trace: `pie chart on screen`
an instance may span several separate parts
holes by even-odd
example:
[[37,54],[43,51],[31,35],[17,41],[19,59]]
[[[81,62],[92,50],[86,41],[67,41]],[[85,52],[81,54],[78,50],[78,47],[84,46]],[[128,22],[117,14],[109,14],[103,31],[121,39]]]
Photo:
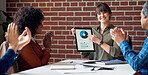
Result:
[[86,39],[88,37],[88,33],[86,31],[82,31],[81,30],[80,35],[83,39]]

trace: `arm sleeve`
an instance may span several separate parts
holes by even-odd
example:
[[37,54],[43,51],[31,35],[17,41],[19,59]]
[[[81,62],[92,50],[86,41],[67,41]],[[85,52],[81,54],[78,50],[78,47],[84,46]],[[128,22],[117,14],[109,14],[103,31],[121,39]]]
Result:
[[6,74],[4,73],[7,72],[7,71],[13,64],[16,60],[18,56],[18,54],[14,54],[16,53],[11,49],[8,49],[6,53],[0,60],[0,75]]
[[[20,54],[20,57],[22,57],[22,59],[28,63],[31,67],[38,67],[44,65],[48,63],[49,57],[49,55],[50,57],[49,52],[45,51],[40,48],[41,47],[36,44],[31,42],[32,43],[30,43],[23,48]],[[23,64],[23,62],[19,62],[22,64]]]
[[125,40],[120,43],[120,47],[124,57],[127,62],[128,63],[129,63],[132,68],[136,71],[137,71],[142,68],[148,64],[148,59],[147,61],[148,57],[148,45],[146,46],[147,45],[143,46],[143,47],[139,53],[137,53],[134,51],[132,49],[128,42]]
[[121,53],[120,48],[114,40],[113,42],[113,46],[110,46],[110,50],[109,54],[113,57],[118,57]]
[[44,65],[48,64],[50,56],[50,53],[48,51],[44,50],[43,51],[43,56],[41,61],[42,63],[42,65]]

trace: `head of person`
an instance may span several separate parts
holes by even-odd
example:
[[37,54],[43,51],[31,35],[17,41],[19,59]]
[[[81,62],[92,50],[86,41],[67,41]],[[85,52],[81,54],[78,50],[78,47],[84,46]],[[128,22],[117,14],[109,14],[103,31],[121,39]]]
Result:
[[32,7],[32,6],[28,7],[23,7],[18,10],[15,14],[13,18],[14,21],[13,21],[17,26],[18,24],[18,33],[21,34],[25,29],[25,27],[28,27],[30,30],[33,38],[35,35],[36,34],[41,33],[43,25],[42,24],[43,18],[44,20],[43,11],[42,13],[41,9]]
[[111,18],[112,13],[110,7],[105,3],[99,3],[96,7],[96,15],[97,19],[101,22],[105,22],[110,20]]
[[141,24],[142,28],[146,29],[147,31],[148,29],[148,2],[146,3],[142,6],[141,15]]

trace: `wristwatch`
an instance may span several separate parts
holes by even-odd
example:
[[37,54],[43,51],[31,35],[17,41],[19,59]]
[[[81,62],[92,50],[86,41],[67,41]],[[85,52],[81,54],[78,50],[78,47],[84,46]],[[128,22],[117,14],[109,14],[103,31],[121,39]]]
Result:
[[16,54],[19,54],[21,51],[22,50],[17,50]]
[[101,39],[101,43],[100,41],[99,46],[104,43],[103,42]]

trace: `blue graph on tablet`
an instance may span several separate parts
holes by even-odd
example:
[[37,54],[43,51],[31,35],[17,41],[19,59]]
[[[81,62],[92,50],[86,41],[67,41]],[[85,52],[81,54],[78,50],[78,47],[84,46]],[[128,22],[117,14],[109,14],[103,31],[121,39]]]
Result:
[[86,39],[88,37],[88,33],[86,31],[82,31],[81,30],[80,35],[83,39]]

